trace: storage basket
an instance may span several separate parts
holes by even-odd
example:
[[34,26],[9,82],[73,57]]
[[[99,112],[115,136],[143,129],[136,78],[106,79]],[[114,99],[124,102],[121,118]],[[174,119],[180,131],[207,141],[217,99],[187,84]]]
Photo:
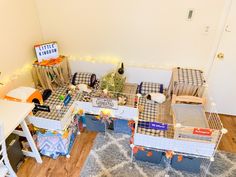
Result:
[[195,173],[199,173],[200,171],[200,167],[202,160],[201,158],[192,157],[188,156],[182,156],[182,158],[183,159],[179,160],[178,155],[174,155],[172,159],[171,160],[171,166],[177,170],[181,170]]
[[163,156],[163,152],[152,150],[147,149],[143,148],[142,150],[138,150],[138,152],[133,154],[135,155],[134,156],[136,160],[138,160],[152,163],[159,164],[161,161]]
[[123,133],[131,135],[129,134],[131,134],[131,130],[129,126],[128,125],[128,120],[116,119],[113,121],[114,125],[114,132],[117,133]]
[[90,131],[101,132],[105,132],[105,124],[100,120],[95,117],[95,115],[89,114],[85,114],[85,116],[86,128]]

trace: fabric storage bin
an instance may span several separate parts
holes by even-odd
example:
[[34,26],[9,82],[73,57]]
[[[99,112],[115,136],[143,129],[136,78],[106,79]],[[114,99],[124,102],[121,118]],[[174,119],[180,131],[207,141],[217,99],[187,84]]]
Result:
[[114,132],[117,133],[123,133],[131,135],[129,134],[131,134],[131,130],[129,126],[128,125],[128,120],[116,119],[112,122],[114,122]]
[[43,133],[39,131],[37,131],[37,146],[41,154],[51,157],[55,159],[60,155],[66,155],[69,153],[69,149],[71,141],[72,130],[66,130],[68,131],[58,132],[54,132],[56,131],[50,132],[52,131],[47,131]]
[[201,158],[200,158],[185,156],[182,157],[182,160],[178,161],[178,155],[177,155],[173,156],[173,157],[171,161],[171,166],[177,170],[181,170],[195,173],[199,173],[200,171],[200,167],[202,160]]
[[69,154],[75,138],[77,134],[78,128],[78,119],[76,118],[72,121],[67,129],[62,131],[58,130],[54,130],[38,129],[36,132],[37,137],[36,140],[36,144],[41,154],[51,157],[55,159],[59,156],[62,155],[67,155]]
[[148,82],[141,82],[141,84],[139,86],[139,93],[142,94],[157,93],[163,93],[163,84]]
[[95,117],[95,115],[87,114],[85,114],[85,116],[86,128],[91,131],[100,132],[105,132],[105,124],[100,120]]
[[134,156],[136,160],[138,160],[152,163],[159,164],[161,161],[163,156],[163,152],[152,150],[145,149],[143,150],[138,150],[138,152],[133,154],[135,155]]
[[96,81],[96,75],[92,73],[80,72],[77,73],[77,71],[73,76],[72,80],[72,84],[75,85],[82,84],[86,84],[90,86],[91,87],[93,87],[95,85]]

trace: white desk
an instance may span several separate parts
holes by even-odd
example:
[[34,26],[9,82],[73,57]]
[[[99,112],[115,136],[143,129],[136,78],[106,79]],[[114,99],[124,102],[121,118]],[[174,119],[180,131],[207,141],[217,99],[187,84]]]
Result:
[[[34,108],[34,104],[32,103],[12,102],[14,101],[2,100],[0,98],[0,121],[2,122],[4,130],[4,136],[5,140],[11,133],[19,134],[18,135],[26,137],[32,150],[32,152],[26,151],[23,150],[24,155],[34,157],[38,163],[42,163],[42,160],[32,137],[25,121],[25,119],[32,110]],[[15,130],[15,128],[19,125],[21,125],[23,131]]]

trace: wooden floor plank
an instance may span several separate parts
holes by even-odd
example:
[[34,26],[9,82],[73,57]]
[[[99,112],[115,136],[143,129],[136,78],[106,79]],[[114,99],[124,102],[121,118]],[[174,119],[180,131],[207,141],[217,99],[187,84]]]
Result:
[[[80,173],[84,163],[93,145],[94,140],[96,137],[96,132],[90,132],[86,131],[77,136],[71,152],[71,156],[68,160],[65,156],[59,157],[55,160],[47,157],[43,157],[43,164],[37,164],[35,160],[31,158],[27,158],[25,162],[21,166],[17,174],[20,177],[78,177]],[[219,149],[224,151],[236,153],[236,117],[232,116],[220,115],[223,124],[226,129],[228,129],[228,133],[224,135],[220,144]]]
[[219,145],[218,149],[229,152],[236,153],[236,116],[220,115],[220,117],[224,127],[225,128],[229,131],[224,135],[223,136]]
[[18,171],[17,176],[20,177],[74,177],[78,177],[85,161],[93,145],[93,142],[96,137],[97,133],[93,132],[89,132],[85,131],[78,136],[77,137],[74,144],[70,155],[71,155],[69,159],[63,156],[59,157],[55,160],[51,158],[47,157],[43,157],[43,163],[41,164],[36,163],[36,161],[32,158],[27,158],[23,164],[21,166]]

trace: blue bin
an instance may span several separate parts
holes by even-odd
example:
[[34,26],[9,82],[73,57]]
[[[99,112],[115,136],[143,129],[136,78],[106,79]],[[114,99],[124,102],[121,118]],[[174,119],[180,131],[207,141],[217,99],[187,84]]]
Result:
[[177,170],[181,170],[195,173],[199,173],[200,171],[200,167],[202,160],[201,158],[191,157],[187,156],[183,156],[182,161],[178,161],[178,156],[177,155],[173,156],[173,157],[171,161],[171,166]]
[[[151,150],[144,150],[146,151],[139,150],[138,152],[134,154],[135,159],[137,160],[153,163],[158,164],[160,163],[163,156],[163,152]],[[152,156],[148,156],[148,152],[149,153],[152,152]]]
[[128,125],[128,120],[116,119],[113,121],[114,131],[116,133],[123,133],[131,135],[131,130],[129,126]]
[[85,118],[86,126],[87,130],[91,131],[100,132],[105,132],[105,125],[102,121],[101,123],[101,120],[95,119],[97,118],[93,115],[89,114],[85,114]]

